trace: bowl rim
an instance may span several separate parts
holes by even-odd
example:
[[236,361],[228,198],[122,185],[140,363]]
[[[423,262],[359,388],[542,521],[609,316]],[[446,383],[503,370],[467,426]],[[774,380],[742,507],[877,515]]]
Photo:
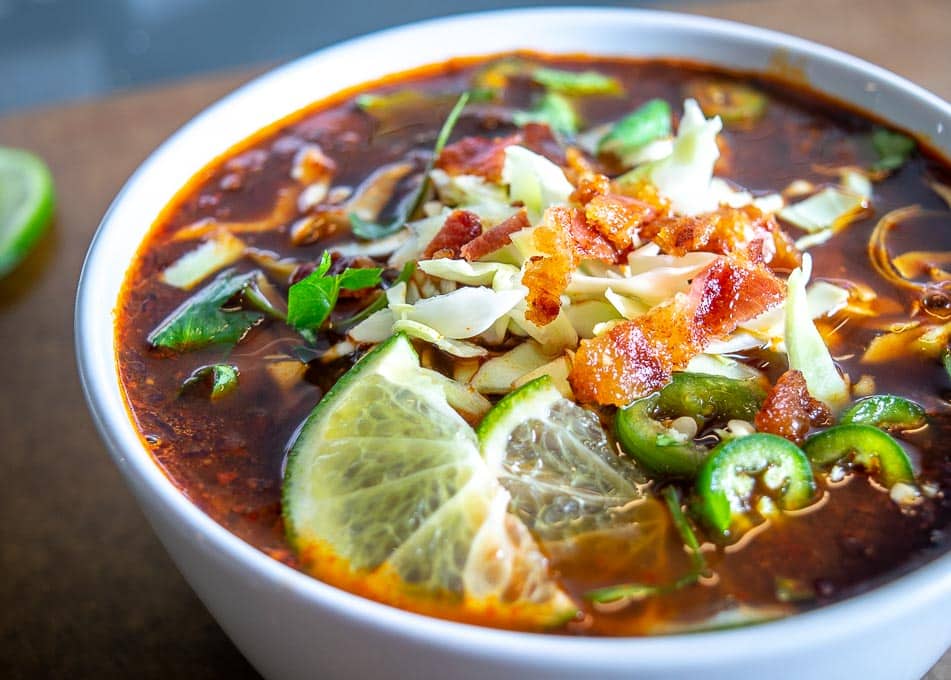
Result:
[[[608,656],[608,663],[631,661],[649,665],[664,664],[679,652],[703,650],[705,664],[739,656],[750,657],[755,649],[769,652],[802,646],[804,639],[822,635],[826,640],[846,637],[886,616],[895,618],[939,599],[951,597],[951,551],[848,599],[788,617],[741,628],[643,637],[579,637],[501,630],[429,617],[391,607],[338,589],[275,560],[226,529],[189,500],[164,473],[140,440],[123,398],[116,364],[113,325],[116,301],[111,299],[107,347],[94,342],[102,339],[102,286],[111,277],[125,278],[128,265],[111,268],[103,253],[103,242],[122,226],[113,218],[134,187],[147,179],[167,150],[199,124],[220,116],[229,105],[277,77],[287,77],[322,56],[409,34],[477,20],[542,21],[553,16],[596,18],[607,21],[634,19],[661,27],[674,25],[712,33],[718,37],[767,42],[792,51],[806,53],[888,85],[920,101],[946,120],[951,120],[951,106],[932,93],[884,69],[837,50],[779,32],[708,17],[646,9],[571,7],[543,7],[466,13],[431,19],[371,33],[323,48],[260,75],[201,111],[159,145],[128,179],[104,215],[91,242],[80,275],[75,308],[75,345],[81,383],[93,420],[114,461],[134,490],[156,502],[160,511],[190,529],[208,548],[219,551],[270,586],[292,591],[309,605],[325,609],[329,616],[342,616],[362,625],[383,629],[389,635],[428,644],[437,643],[444,649],[469,656],[490,653],[503,661],[544,655],[552,662],[588,667],[585,652]],[[262,120],[262,128],[275,121]]]

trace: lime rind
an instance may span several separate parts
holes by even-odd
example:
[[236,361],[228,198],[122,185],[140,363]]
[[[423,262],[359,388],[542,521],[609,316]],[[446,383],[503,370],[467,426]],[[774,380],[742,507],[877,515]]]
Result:
[[[418,441],[400,468],[405,473],[453,463],[472,468],[480,463],[475,438],[467,424],[447,403],[440,387],[426,376],[412,376],[413,369],[418,367],[418,357],[406,336],[397,335],[370,351],[326,394],[306,422],[289,455],[284,488],[285,525],[293,544],[308,543],[320,539],[353,563],[354,568],[375,568],[436,508],[420,494],[435,493],[439,499],[449,499],[458,489],[455,475],[435,474],[437,491],[429,480],[380,494],[373,504],[364,498],[363,508],[340,499],[334,513],[326,507],[334,498],[352,493],[355,484],[369,487],[358,473],[368,473],[367,482],[381,482],[379,466],[386,463],[386,453],[375,462],[368,454],[385,449],[375,440],[369,450],[351,439],[365,437],[389,439],[398,453],[398,440],[405,437]],[[383,510],[393,523],[372,547],[362,550],[361,541],[370,544],[368,525],[374,523],[365,513],[377,513],[391,505],[411,514],[402,518]],[[446,452],[446,441],[455,447],[455,452]],[[327,471],[331,465],[336,465],[337,474]],[[432,441],[432,447],[417,440]]]
[[350,585],[379,599],[422,611],[432,611],[452,602],[460,618],[492,615],[519,627],[553,626],[576,614],[577,607],[551,576],[548,561],[526,527],[507,511],[509,496],[481,458],[475,432],[449,404],[444,383],[422,368],[409,339],[398,334],[371,351],[328,392],[305,423],[290,452],[284,486],[284,517],[290,542],[301,555],[305,566],[329,582]]
[[16,267],[44,234],[51,220],[55,206],[55,193],[52,175],[44,162],[36,155],[23,150],[0,147],[0,278]]

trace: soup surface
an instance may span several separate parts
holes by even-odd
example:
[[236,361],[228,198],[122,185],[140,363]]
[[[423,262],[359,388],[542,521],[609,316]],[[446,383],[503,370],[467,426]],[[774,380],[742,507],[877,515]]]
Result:
[[405,75],[323,102],[267,129],[194,177],[155,223],[128,274],[117,313],[118,366],[132,417],[157,462],[182,492],[223,526],[274,558],[357,593],[412,610],[486,625],[573,634],[638,635],[747,623],[786,615],[859,593],[947,551],[951,480],[949,387],[951,172],[947,163],[899,133],[798,87],[683,63],[521,54],[452,62]]

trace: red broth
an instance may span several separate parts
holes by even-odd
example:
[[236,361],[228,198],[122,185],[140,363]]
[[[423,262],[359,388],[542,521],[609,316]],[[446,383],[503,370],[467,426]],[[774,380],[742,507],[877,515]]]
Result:
[[[228,223],[261,220],[273,213],[281,190],[298,190],[289,171],[299,147],[313,141],[338,163],[334,186],[356,186],[376,167],[415,154],[420,167],[455,96],[435,106],[415,106],[385,127],[354,105],[356,94],[410,89],[433,93],[461,93],[482,63],[466,59],[424,69],[322,101],[262,131],[191,178],[153,226],[129,270],[119,302],[116,328],[119,371],[131,416],[158,465],[192,502],[229,530],[277,560],[299,567],[285,539],[281,513],[281,483],[287,448],[303,420],[354,359],[347,357],[330,363],[293,361],[303,343],[298,333],[276,320],[264,320],[229,352],[218,347],[180,353],[150,348],[147,335],[191,293],[160,283],[159,274],[197,243],[174,238],[179,230],[206,218]],[[916,203],[932,213],[892,233],[890,247],[895,251],[951,251],[951,213],[927,182],[951,183],[951,168],[945,160],[920,147],[902,167],[875,185],[874,214],[853,224],[826,244],[811,248],[815,277],[864,285],[876,293],[879,317],[835,316],[823,329],[831,332],[833,355],[853,380],[871,375],[877,392],[904,395],[928,410],[929,426],[903,435],[930,493],[912,508],[902,508],[869,476],[858,471],[835,483],[817,474],[822,499],[805,510],[782,515],[756,527],[732,545],[703,544],[711,575],[692,586],[614,608],[591,605],[583,596],[593,588],[626,581],[662,583],[689,569],[689,558],[662,509],[657,511],[662,525],[639,545],[611,546],[580,542],[549,555],[562,584],[584,611],[555,632],[592,635],[636,635],[685,629],[711,622],[733,624],[807,609],[860,593],[948,551],[951,514],[951,449],[945,443],[951,435],[951,381],[940,362],[906,354],[878,364],[861,363],[860,358],[884,324],[910,322],[917,296],[882,279],[869,264],[866,245],[877,220],[891,209]],[[770,97],[765,115],[752,125],[724,130],[725,149],[717,173],[756,193],[779,191],[798,178],[819,184],[833,182],[825,168],[872,165],[877,155],[868,140],[875,120],[787,82],[725,73],[687,62],[531,56],[559,69],[592,68],[621,80],[627,96],[578,98],[577,107],[588,127],[615,120],[651,98],[666,99],[677,116],[687,82],[709,76],[752,84]],[[498,136],[515,130],[505,114],[511,108],[528,108],[534,89],[528,80],[514,80],[501,103],[470,105],[453,134],[454,140],[467,135]],[[289,228],[301,215],[293,210],[268,231],[239,235],[249,246],[303,262],[315,262],[325,250],[350,238],[343,232],[301,247],[290,245]],[[179,389],[192,370],[225,359],[240,368],[240,389],[217,401]],[[785,361],[767,353],[747,353],[745,360],[764,369],[773,381],[785,370]],[[281,382],[264,367],[265,357],[287,356]],[[782,583],[807,587],[804,599],[783,590]],[[247,256],[234,265],[241,272],[260,267]],[[338,337],[323,333],[315,345],[325,349]],[[271,279],[286,296],[289,280]],[[359,307],[360,300],[343,301],[342,306]]]

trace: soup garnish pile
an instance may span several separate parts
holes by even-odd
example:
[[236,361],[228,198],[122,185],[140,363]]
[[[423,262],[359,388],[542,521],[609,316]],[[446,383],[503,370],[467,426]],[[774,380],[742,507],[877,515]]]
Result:
[[338,587],[415,612],[497,627],[591,635],[641,635],[735,625],[781,617],[862,591],[947,551],[951,479],[951,353],[951,227],[949,165],[907,136],[804,90],[770,79],[742,77],[687,63],[519,54],[449,62],[341,95],[273,126],[197,175],[158,219],[127,276],[117,316],[118,366],[133,418],[158,463],[183,492],[220,523],[272,556]]

